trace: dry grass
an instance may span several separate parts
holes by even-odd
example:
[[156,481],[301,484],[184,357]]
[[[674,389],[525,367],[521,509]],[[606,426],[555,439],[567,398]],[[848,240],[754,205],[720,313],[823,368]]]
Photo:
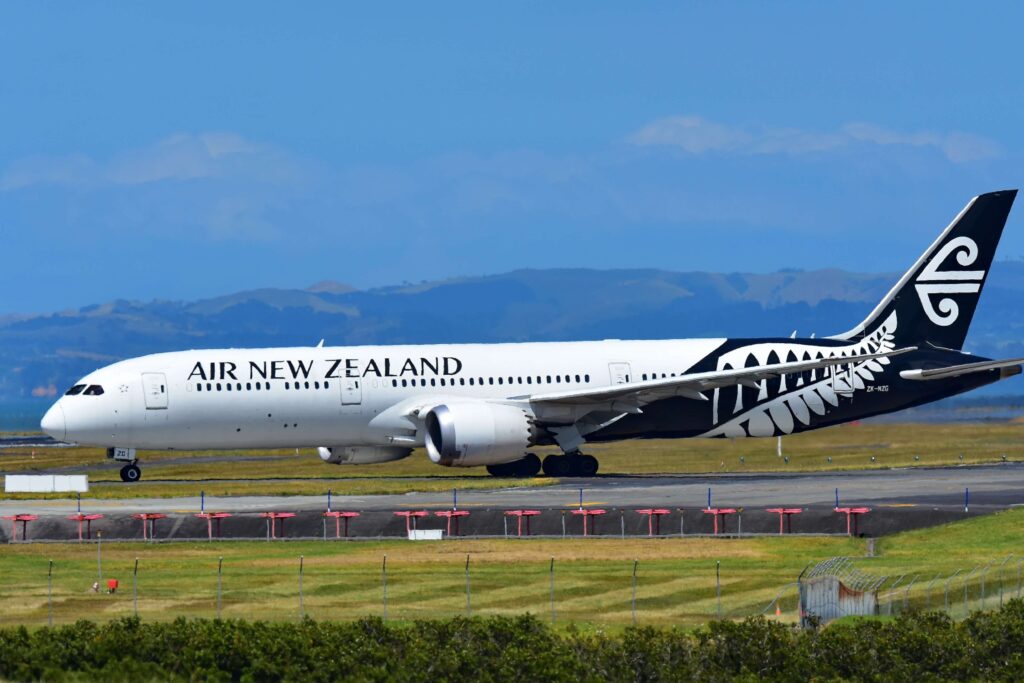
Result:
[[[304,613],[317,619],[350,619],[383,613],[382,560],[388,555],[388,614],[391,619],[436,618],[465,613],[465,561],[469,555],[473,614],[514,614],[529,611],[549,618],[550,561],[555,558],[555,609],[559,623],[577,622],[585,627],[618,628],[631,622],[632,561],[638,560],[637,605],[639,623],[694,626],[716,616],[715,567],[721,561],[723,616],[736,617],[760,613],[782,591],[783,620],[795,619],[795,594],[789,585],[808,562],[839,555],[858,557],[857,568],[878,576],[921,576],[909,596],[913,603],[924,606],[926,579],[990,562],[987,606],[993,606],[1000,579],[1008,596],[1018,591],[1016,558],[999,567],[1001,559],[1019,550],[1024,524],[1024,510],[1016,510],[931,529],[894,535],[877,541],[878,558],[865,558],[865,540],[829,537],[777,537],[742,539],[687,538],[462,540],[427,543],[400,541],[348,542],[341,541],[169,543],[106,543],[102,549],[104,577],[118,577],[122,588],[116,595],[94,594],[88,590],[97,577],[97,543],[8,545],[1,554],[0,624],[41,624],[47,621],[47,560],[54,559],[54,616],[59,623],[82,618],[106,619],[133,613],[131,573],[135,558],[139,558],[139,613],[146,620],[216,615],[216,569],[219,556],[224,561],[222,616],[283,620],[298,618],[298,556],[304,556]],[[980,571],[970,585],[971,606],[978,606]],[[953,583],[957,601],[962,600],[963,584]],[[932,596],[942,605],[941,585]]]

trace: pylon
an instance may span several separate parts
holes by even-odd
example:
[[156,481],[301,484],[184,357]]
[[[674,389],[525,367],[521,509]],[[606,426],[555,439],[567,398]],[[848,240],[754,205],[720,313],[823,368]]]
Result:
[[775,612],[776,616],[781,616],[781,609],[779,604],[777,602]]

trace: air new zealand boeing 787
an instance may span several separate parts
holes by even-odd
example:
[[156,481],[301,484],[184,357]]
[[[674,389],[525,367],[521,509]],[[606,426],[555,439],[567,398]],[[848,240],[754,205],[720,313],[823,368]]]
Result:
[[[988,360],[961,351],[1016,191],[1001,191],[974,197],[860,324],[829,338],[687,339],[663,341],[604,340],[587,342],[196,350],[156,354],[117,362],[79,380],[44,416],[41,428],[58,440],[108,447],[108,456],[127,462],[120,473],[126,482],[140,478],[137,450],[317,447],[324,462],[338,464],[376,463],[402,459],[421,446],[433,462],[446,467],[485,466],[497,476],[592,475],[598,471],[598,460],[583,453],[588,443],[639,438],[772,437],[825,427],[939,400],[1020,373],[1024,359]],[[556,444],[563,453],[540,460],[530,448]]]

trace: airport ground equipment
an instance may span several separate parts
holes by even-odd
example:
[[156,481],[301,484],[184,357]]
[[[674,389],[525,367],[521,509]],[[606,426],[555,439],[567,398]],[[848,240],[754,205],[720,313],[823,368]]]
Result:
[[660,535],[660,521],[661,517],[670,514],[670,510],[663,508],[648,508],[636,510],[636,513],[647,516],[648,526],[648,536]]
[[232,516],[232,513],[222,512],[204,512],[196,513],[194,516],[198,518],[205,519],[207,523],[208,537],[211,541],[214,537],[221,538],[221,524],[222,520]]
[[858,518],[862,515],[866,514],[870,512],[870,508],[866,507],[836,507],[834,512],[846,515],[846,532],[848,536],[858,536]]
[[606,510],[602,509],[587,509],[581,508],[570,511],[574,514],[581,517],[583,521],[583,537],[589,536],[588,521],[591,517],[595,517],[592,527],[596,525],[596,517],[606,514]]
[[395,516],[405,517],[406,523],[406,535],[408,536],[410,532],[416,530],[416,519],[427,517],[430,513],[426,510],[406,510],[393,512]]
[[66,518],[77,522],[78,532],[78,539],[80,543],[83,539],[83,523],[85,526],[85,540],[91,539],[91,522],[103,518],[104,514],[85,514],[80,512],[69,516]]
[[143,539],[148,540],[155,539],[155,526],[156,520],[165,518],[168,516],[163,513],[138,513],[131,516],[141,520],[143,524]]
[[446,536],[450,537],[452,534],[452,527],[454,526],[456,536],[459,536],[459,520],[463,517],[469,516],[470,512],[466,510],[453,510],[434,511],[434,516],[446,518]]
[[733,508],[712,508],[710,507],[703,510],[704,513],[713,515],[713,535],[717,535],[721,532],[725,532],[726,528],[726,520],[728,516],[737,513],[737,509]]
[[12,515],[4,516],[4,519],[11,520],[12,524],[12,541],[18,541],[17,526],[19,522],[22,524],[22,540],[27,540],[27,526],[28,522],[38,519],[38,515],[28,514],[16,514]]
[[525,520],[526,534],[527,536],[531,535],[530,524],[531,518],[541,514],[540,510],[521,509],[504,511],[505,517],[515,517],[517,520],[517,536],[521,537],[523,534],[524,519]]
[[349,528],[350,520],[354,518],[359,517],[361,513],[353,511],[336,511],[328,510],[323,513],[323,517],[331,517],[335,519],[336,534],[336,538],[341,538],[340,528],[342,519],[344,522],[344,537],[349,538]]
[[268,539],[278,539],[277,522],[280,521],[280,537],[283,538],[285,528],[284,524],[285,520],[296,516],[295,512],[285,512],[270,511],[260,513],[260,516],[267,519],[267,527]]
[[791,525],[791,521],[792,515],[803,513],[803,508],[788,508],[780,507],[778,508],[769,508],[765,510],[770,513],[775,513],[779,515],[779,535],[792,532]]

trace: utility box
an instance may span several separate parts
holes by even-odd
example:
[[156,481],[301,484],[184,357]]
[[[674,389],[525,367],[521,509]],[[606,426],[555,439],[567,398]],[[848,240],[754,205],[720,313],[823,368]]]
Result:
[[419,530],[413,529],[408,531],[408,539],[416,541],[431,540],[442,540],[443,536],[443,529],[435,529]]

